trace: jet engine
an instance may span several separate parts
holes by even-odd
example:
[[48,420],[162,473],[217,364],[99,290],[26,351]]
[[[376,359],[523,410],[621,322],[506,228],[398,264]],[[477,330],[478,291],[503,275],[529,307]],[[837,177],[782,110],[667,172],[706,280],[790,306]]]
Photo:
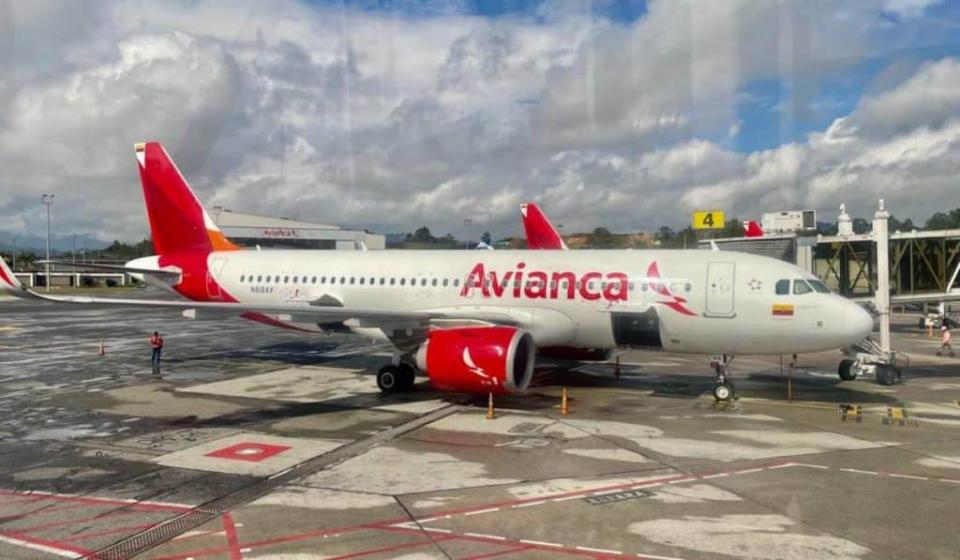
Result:
[[525,391],[532,377],[535,353],[535,347],[532,336],[522,329],[506,326],[464,327],[432,330],[415,355],[418,368],[426,373],[433,387],[442,391],[476,393],[510,394]]

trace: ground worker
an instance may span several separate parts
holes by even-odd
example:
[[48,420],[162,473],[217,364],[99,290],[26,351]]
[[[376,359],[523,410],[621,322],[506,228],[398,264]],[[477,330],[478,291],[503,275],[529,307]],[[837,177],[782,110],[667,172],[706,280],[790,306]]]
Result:
[[952,336],[949,328],[946,324],[941,327],[941,345],[936,353],[939,357],[944,351],[948,352],[951,357],[954,357],[954,352],[952,348],[951,341]]
[[159,371],[160,365],[161,352],[163,347],[163,339],[156,330],[150,338],[150,343],[152,350],[152,356],[151,360],[154,371]]

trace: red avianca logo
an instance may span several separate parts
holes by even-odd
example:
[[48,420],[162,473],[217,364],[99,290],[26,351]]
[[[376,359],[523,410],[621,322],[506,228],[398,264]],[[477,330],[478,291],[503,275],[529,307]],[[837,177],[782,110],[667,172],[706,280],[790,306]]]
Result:
[[624,301],[628,300],[629,286],[628,276],[621,272],[602,273],[598,272],[588,272],[580,276],[568,271],[548,273],[536,270],[525,271],[526,264],[521,262],[516,265],[516,270],[510,270],[501,274],[493,270],[487,271],[483,263],[477,263],[468,275],[460,294],[466,298],[475,289],[479,290],[485,298],[511,296],[515,298],[525,297],[529,299],[574,299],[578,296],[589,301],[604,299],[608,301]]
[[652,291],[664,297],[669,299],[660,303],[682,314],[690,316],[695,316],[696,314],[685,306],[687,300],[683,297],[674,295],[661,278],[657,262],[653,261],[648,268],[647,275],[650,288]]

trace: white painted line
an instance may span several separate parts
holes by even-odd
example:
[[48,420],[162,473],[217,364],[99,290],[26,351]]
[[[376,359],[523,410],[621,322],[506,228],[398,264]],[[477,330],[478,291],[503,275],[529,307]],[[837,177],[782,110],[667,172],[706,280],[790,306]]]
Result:
[[590,547],[576,546],[575,548],[582,551],[589,552],[593,552],[597,553],[606,554],[620,555],[623,553],[620,551],[594,548]]
[[290,467],[267,477],[269,478],[267,479],[273,479],[275,478],[286,474],[293,470],[294,467]]
[[425,531],[434,532],[447,534],[452,533],[452,531],[447,529],[436,528],[428,527],[423,527],[424,532]]
[[730,475],[730,473],[717,473],[715,474],[707,475],[700,478],[707,480],[705,479],[713,479],[718,478],[725,477]]
[[638,557],[641,558],[653,560],[684,560],[676,557],[669,557],[656,555],[644,554],[637,554]]
[[525,503],[514,506],[514,508],[521,508],[541,505],[546,503],[546,500],[539,500],[541,501],[537,501]]
[[955,479],[951,479],[941,478],[942,479],[937,479],[941,482],[946,482],[951,483],[960,484],[960,480]]
[[528,544],[538,546],[556,547],[559,548],[563,547],[563,545],[557,543],[553,543],[524,539],[520,539],[519,542],[524,544]]
[[679,479],[676,479],[668,481],[668,484],[676,484],[686,482],[687,482],[694,479],[692,478],[683,478]]
[[440,517],[431,517],[427,518],[417,519],[416,522],[421,523],[428,523],[440,519]]
[[466,536],[477,538],[490,539],[500,541],[507,541],[506,537],[491,535],[475,533],[468,532],[463,534]]
[[761,472],[765,469],[762,468],[755,468],[751,469],[748,469],[735,471],[735,474],[745,474]]
[[494,512],[501,510],[500,506],[495,508],[491,508],[480,510],[464,513],[464,516],[469,516],[482,514]]
[[840,468],[839,470],[847,472],[862,474],[867,474],[880,476],[878,472],[862,470],[850,468]]
[[561,502],[573,500],[580,499],[584,497],[583,495],[573,495],[575,496],[570,496],[559,498],[555,498],[550,501],[554,502]]
[[929,480],[929,478],[920,476],[901,474],[889,473],[888,476],[893,477],[905,479],[920,480],[925,480],[923,481]]
[[785,463],[785,464],[768,467],[768,470],[780,469],[785,468],[796,466],[799,464],[795,463]]
[[246,547],[248,548],[242,548],[238,551],[241,553],[248,553],[252,551],[252,548]]
[[805,467],[820,469],[825,470],[831,468],[828,466],[818,465],[808,464],[798,463],[794,463],[794,466]]
[[64,550],[55,548],[10,537],[0,535],[0,542],[4,542],[15,545],[68,558],[79,558],[82,556],[74,552]]

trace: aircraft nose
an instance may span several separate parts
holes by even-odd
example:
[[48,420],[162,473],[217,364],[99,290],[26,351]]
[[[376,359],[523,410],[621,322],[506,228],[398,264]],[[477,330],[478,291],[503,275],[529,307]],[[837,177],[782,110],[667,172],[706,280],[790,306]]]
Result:
[[848,337],[851,344],[859,342],[871,334],[874,329],[874,319],[866,310],[859,305],[849,301],[844,302],[845,307],[843,327],[844,335]]

